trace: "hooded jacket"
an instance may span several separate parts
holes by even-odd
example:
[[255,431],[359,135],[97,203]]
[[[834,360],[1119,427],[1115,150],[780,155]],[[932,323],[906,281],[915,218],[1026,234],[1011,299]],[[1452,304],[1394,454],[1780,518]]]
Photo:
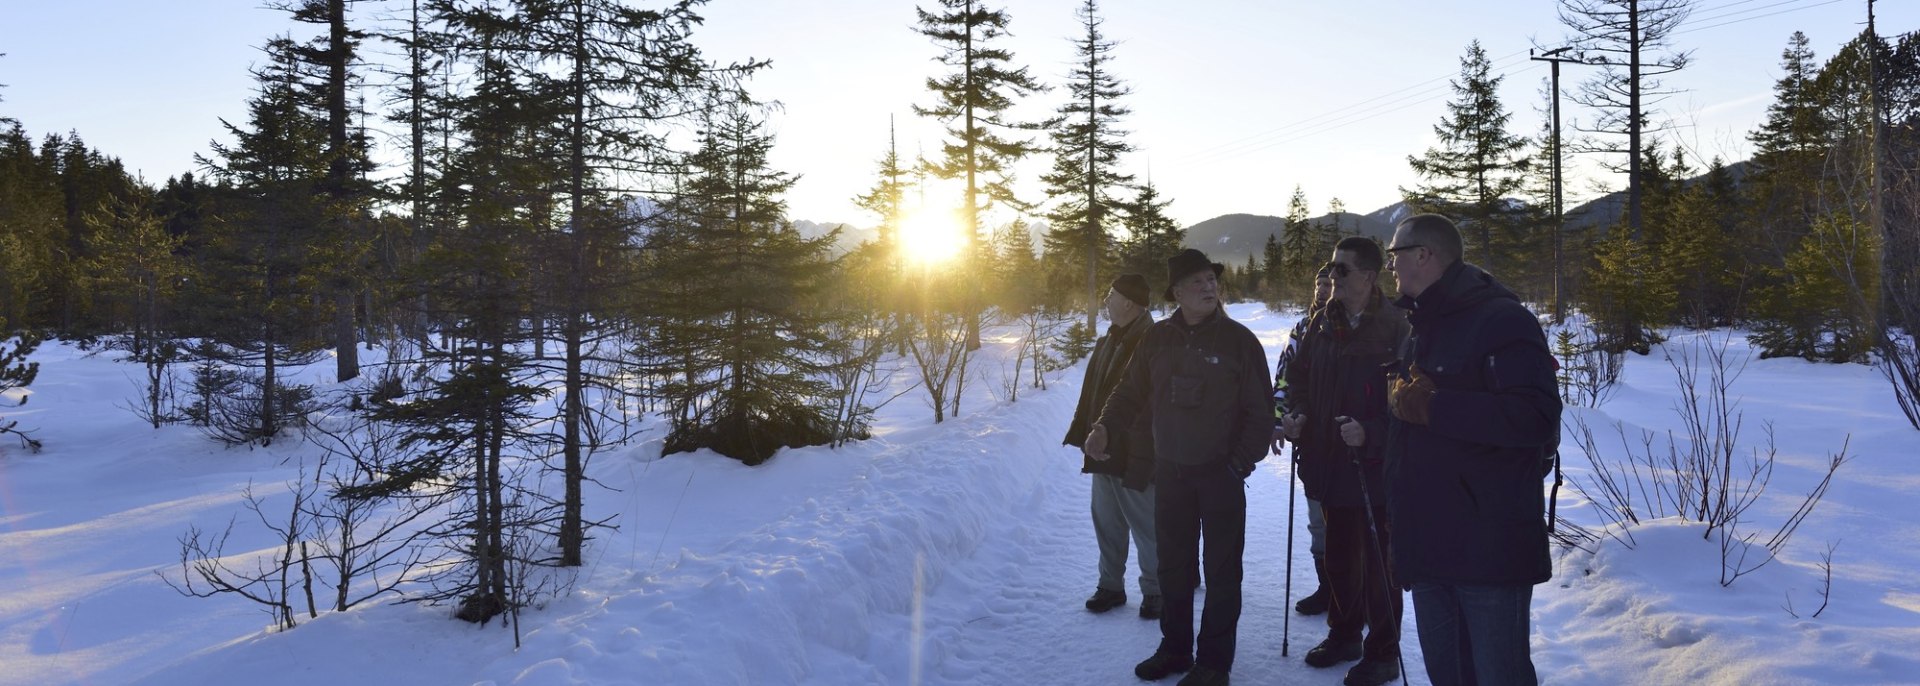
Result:
[[1386,471],[1395,578],[1405,588],[1420,582],[1451,584],[1539,584],[1552,577],[1544,516],[1543,449],[1558,437],[1561,406],[1554,375],[1555,365],[1540,324],[1513,293],[1477,267],[1457,261],[1417,298],[1403,296],[1394,304],[1408,311],[1410,359],[1436,384],[1427,426],[1393,420],[1388,441]]
[[1186,467],[1218,464],[1245,477],[1268,452],[1271,433],[1271,382],[1264,349],[1255,335],[1243,325],[1226,316],[1222,307],[1200,323],[1189,325],[1180,311],[1152,325],[1135,353],[1120,386],[1107,398],[1099,423],[1110,428],[1133,425],[1144,414],[1148,418],[1156,461]]
[[[1098,340],[1090,356],[1074,417],[1062,444],[1083,448],[1085,439],[1105,402],[1120,382],[1136,349],[1154,323],[1151,311],[1146,311],[1125,327],[1113,326]],[[1143,492],[1151,483],[1154,457],[1150,424],[1143,415],[1129,427],[1109,427],[1109,459],[1101,461],[1083,457],[1083,473],[1107,474],[1121,478],[1124,487]]]
[[[1376,289],[1370,296],[1356,326],[1352,326],[1342,303],[1333,300],[1309,320],[1298,350],[1285,371],[1291,409],[1308,417],[1299,439],[1301,447],[1300,476],[1307,497],[1335,507],[1362,507],[1367,501],[1360,496],[1361,481],[1353,460],[1356,452],[1365,471],[1368,497],[1376,508],[1386,504],[1382,468],[1390,416],[1386,395],[1389,365],[1395,361],[1409,330],[1403,310],[1390,306]],[[1351,417],[1365,427],[1366,443],[1351,451],[1342,439],[1335,417]]]

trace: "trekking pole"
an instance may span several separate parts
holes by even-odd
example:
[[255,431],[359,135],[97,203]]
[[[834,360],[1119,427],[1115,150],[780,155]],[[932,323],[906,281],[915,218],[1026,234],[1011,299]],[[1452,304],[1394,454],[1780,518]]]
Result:
[[[1385,550],[1382,544],[1368,488],[1360,453],[1356,446],[1348,445],[1347,448],[1352,462],[1355,466],[1369,533],[1381,571],[1382,582],[1386,587],[1386,593],[1390,595],[1398,592],[1391,582],[1386,561]],[[1396,650],[1403,686],[1408,685],[1408,680],[1403,651]],[[1393,620],[1396,643],[1400,637],[1401,616],[1396,615]],[[1350,421],[1356,421],[1348,417],[1338,417],[1335,422]]]
[[1282,658],[1289,656],[1290,630],[1290,618],[1293,613],[1291,595],[1291,578],[1294,561],[1295,493],[1299,453],[1299,448],[1297,442],[1289,446],[1290,452],[1289,481],[1289,501],[1287,531],[1287,550],[1285,580],[1285,601],[1283,605],[1283,631]]

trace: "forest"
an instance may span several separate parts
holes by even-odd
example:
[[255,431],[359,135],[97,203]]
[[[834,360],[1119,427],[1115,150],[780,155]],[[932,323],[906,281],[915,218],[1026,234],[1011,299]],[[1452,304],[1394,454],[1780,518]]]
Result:
[[[896,375],[909,375],[936,423],[958,414],[983,322],[1024,332],[1017,367],[1000,375],[1010,397],[1074,362],[1092,346],[1104,285],[1120,272],[1146,274],[1156,294],[1186,232],[1167,212],[1172,202],[1131,165],[1125,122],[1134,93],[1110,64],[1125,46],[1104,34],[1097,0],[1080,2],[1076,61],[1062,82],[1045,83],[998,44],[1012,17],[969,0],[923,3],[914,26],[941,54],[914,114],[942,122],[947,138],[931,158],[875,149],[872,186],[851,190],[877,236],[849,251],[797,229],[783,199],[798,171],[770,167],[769,107],[752,93],[752,75],[775,66],[751,56],[711,56],[694,47],[703,0],[632,5],[614,0],[285,0],[288,33],[266,43],[246,115],[197,159],[197,169],[152,186],[76,133],[35,135],[0,104],[0,391],[33,385],[33,351],[46,340],[70,341],[126,362],[143,391],[128,413],[150,426],[188,425],[231,447],[312,440],[330,454],[288,516],[286,555],[267,572],[222,567],[219,536],[186,536],[182,555],[197,562],[186,592],[247,594],[291,627],[299,613],[288,575],[307,575],[307,613],[316,565],[333,571],[333,610],[387,594],[395,565],[430,572],[431,594],[474,622],[517,611],[546,589],[529,570],[578,566],[599,523],[583,517],[587,461],[634,438],[635,416],[668,418],[667,453],[709,449],[757,465],[784,448],[861,440]],[[1871,25],[1831,55],[1815,55],[1805,34],[1784,35],[1774,96],[1747,160],[1693,159],[1667,134],[1650,102],[1687,59],[1673,32],[1689,1],[1559,0],[1580,70],[1563,100],[1590,113],[1583,129],[1516,131],[1480,42],[1465,44],[1433,148],[1407,151],[1420,183],[1400,190],[1409,211],[1443,212],[1462,224],[1469,258],[1556,322],[1579,311],[1591,328],[1557,341],[1562,353],[1614,371],[1673,327],[1750,329],[1762,356],[1879,367],[1911,423],[1920,428],[1920,355],[1911,332],[1920,320],[1920,32],[1883,35]],[[1222,281],[1227,298],[1297,309],[1344,226],[1311,222],[1305,190],[1295,187],[1284,227]],[[904,241],[906,199],[933,177],[965,184],[954,255],[930,260]],[[1626,200],[1618,221],[1581,223],[1559,211],[1559,160],[1577,154],[1607,158]],[[1007,171],[1024,158],[1049,161],[1039,197],[1018,194]],[[289,380],[283,370],[331,359],[337,386],[321,389]],[[0,416],[0,440],[30,450],[45,439]],[[1042,121],[1015,120],[1013,104],[1035,98],[1058,106]],[[370,43],[397,49],[398,64],[367,60]],[[1021,219],[987,227],[982,217],[996,207]],[[311,549],[295,541],[330,532],[333,544]],[[378,349],[382,363],[363,366],[356,351]]]

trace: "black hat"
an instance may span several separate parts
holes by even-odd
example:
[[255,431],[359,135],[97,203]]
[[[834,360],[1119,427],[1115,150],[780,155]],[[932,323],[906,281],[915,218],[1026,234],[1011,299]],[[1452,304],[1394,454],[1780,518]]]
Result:
[[1149,306],[1149,287],[1144,276],[1133,273],[1121,275],[1114,279],[1109,288],[1131,301],[1143,307]]
[[1223,264],[1213,262],[1201,251],[1189,248],[1167,259],[1169,285],[1163,294],[1166,301],[1175,301],[1171,287],[1187,276],[1211,267],[1217,278],[1225,269]]

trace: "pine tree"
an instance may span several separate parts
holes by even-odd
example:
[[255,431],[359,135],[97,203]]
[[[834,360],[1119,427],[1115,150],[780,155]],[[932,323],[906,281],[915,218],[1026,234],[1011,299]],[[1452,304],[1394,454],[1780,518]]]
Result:
[[1165,213],[1172,200],[1161,200],[1156,187],[1149,180],[1139,188],[1135,198],[1123,206],[1124,223],[1129,234],[1123,246],[1119,270],[1123,273],[1137,273],[1145,277],[1150,285],[1152,294],[1162,293],[1170,284],[1166,283],[1165,260],[1178,253],[1183,247],[1186,230]]
[[36,155],[33,143],[18,123],[0,125],[0,317],[23,327],[48,323],[38,318],[37,312],[52,300],[64,209],[57,171]]
[[1119,119],[1131,111],[1115,102],[1130,92],[1108,69],[1115,44],[1104,38],[1095,0],[1085,0],[1077,12],[1086,34],[1075,40],[1077,60],[1067,76],[1068,100],[1057,111],[1058,117],[1050,129],[1055,159],[1052,172],[1041,177],[1056,205],[1046,214],[1055,232],[1072,233],[1081,251],[1085,277],[1087,327],[1095,327],[1103,298],[1099,271],[1109,260],[1111,233],[1121,222],[1114,193],[1132,182],[1134,177],[1117,171],[1119,156],[1132,150],[1118,126]]
[[1528,161],[1525,155],[1526,139],[1506,131],[1511,115],[1498,100],[1497,91],[1504,77],[1491,75],[1491,64],[1477,39],[1468,46],[1459,77],[1451,82],[1455,98],[1447,103],[1448,113],[1433,130],[1441,145],[1407,161],[1422,180],[1422,185],[1402,192],[1412,210],[1444,213],[1453,217],[1462,227],[1470,260],[1502,276],[1509,261],[1524,261],[1524,256],[1511,254],[1523,229],[1520,214],[1511,199],[1521,190]]
[[1280,240],[1285,259],[1282,282],[1275,287],[1285,302],[1303,303],[1311,296],[1313,275],[1320,260],[1331,253],[1330,246],[1323,246],[1322,238],[1311,224],[1306,196],[1297,185],[1290,199],[1284,227]]
[[1587,125],[1575,124],[1576,129],[1601,136],[1625,136],[1625,145],[1600,142],[1585,144],[1575,151],[1623,155],[1628,176],[1628,205],[1626,223],[1634,240],[1641,240],[1642,222],[1641,163],[1645,156],[1644,136],[1664,130],[1664,126],[1653,126],[1649,112],[1673,91],[1664,90],[1658,77],[1684,69],[1690,53],[1668,51],[1672,34],[1690,15],[1692,0],[1559,0],[1559,17],[1575,34],[1571,42],[1589,62],[1601,65],[1598,75],[1583,83],[1571,100],[1600,112]]
[[1594,263],[1586,271],[1586,285],[1582,292],[1583,308],[1592,319],[1597,339],[1595,345],[1612,355],[1629,350],[1645,355],[1659,339],[1657,333],[1646,328],[1645,322],[1663,321],[1677,305],[1677,297],[1670,282],[1656,265],[1653,250],[1641,241],[1617,231],[1613,235],[1594,243],[1589,250]]
[[175,319],[176,294],[189,273],[189,265],[176,253],[185,239],[168,233],[149,198],[108,201],[88,214],[87,221],[102,239],[97,253],[87,266],[90,290],[111,309],[119,326],[109,345],[129,353],[125,361],[141,364],[144,372],[142,402],[136,413],[156,428],[173,419],[165,392],[171,365],[184,361],[185,355],[179,324]]
[[427,579],[435,589],[424,599],[458,603],[456,617],[479,624],[533,602],[513,580],[514,571],[547,556],[515,543],[551,514],[551,504],[521,488],[513,464],[544,452],[530,407],[545,391],[535,384],[536,364],[521,352],[531,340],[525,323],[532,311],[529,271],[536,265],[525,254],[549,225],[555,172],[546,154],[549,116],[530,107],[523,77],[497,46],[502,37],[498,25],[471,33],[475,88],[447,99],[462,146],[448,151],[441,191],[447,225],[409,275],[407,296],[430,305],[432,318],[440,323],[440,344],[423,349],[423,366],[435,371],[399,399],[374,399],[368,418],[403,426],[405,443],[415,447],[388,464],[366,465],[372,479],[343,490],[343,498],[430,498],[450,503],[445,519],[432,526],[461,557],[441,566]]
[[649,281],[660,285],[654,353],[669,365],[661,371],[678,377],[668,390],[671,425],[664,450],[670,453],[706,447],[751,464],[760,464],[781,447],[823,444],[832,440],[833,418],[826,411],[825,360],[833,346],[824,316],[813,309],[836,270],[828,252],[836,236],[803,239],[785,219],[782,195],[792,186],[793,176],[767,166],[773,138],[744,112],[734,108],[700,135],[700,148],[689,160],[692,176],[684,183],[681,194],[666,204],[673,226],[655,234],[659,257]]
[[[933,39],[944,50],[939,60],[954,72],[942,78],[928,78],[927,85],[936,102],[928,107],[914,106],[915,113],[945,121],[950,140],[942,145],[942,159],[928,168],[940,178],[966,180],[961,210],[967,233],[962,268],[976,268],[984,242],[980,216],[997,203],[1023,210],[1029,206],[1017,198],[1012,189],[1013,165],[1039,148],[1032,140],[1008,137],[1040,126],[1011,120],[1008,112],[1016,98],[1045,90],[1042,84],[1029,75],[1026,67],[1012,67],[1013,53],[994,45],[1006,35],[1010,17],[1004,10],[985,10],[982,0],[939,0],[942,13],[916,8],[921,34]],[[978,304],[967,305],[967,347],[978,349]]]
[[314,360],[322,340],[315,299],[319,292],[314,246],[319,243],[327,211],[318,189],[327,172],[326,129],[301,92],[301,65],[290,50],[291,42],[283,39],[269,43],[270,65],[255,71],[260,91],[249,103],[249,119],[245,128],[222,121],[235,142],[211,144],[217,159],[200,159],[225,186],[215,227],[201,256],[203,278],[191,284],[192,325],[224,362],[259,371],[248,376],[255,405],[250,411],[237,408],[224,421],[210,414],[201,418],[222,440],[270,442],[292,418],[291,399],[299,394],[279,379],[279,366]]
[[634,228],[616,213],[588,211],[610,203],[614,184],[620,175],[663,171],[652,166],[668,149],[658,124],[717,99],[745,100],[738,81],[765,63],[710,65],[692,41],[692,29],[701,22],[692,2],[681,2],[660,10],[644,10],[611,0],[517,0],[509,31],[528,78],[528,91],[539,109],[554,116],[551,158],[563,164],[566,205],[556,213],[560,262],[554,265],[557,283],[551,284],[563,340],[564,393],[562,440],[566,494],[561,532],[562,566],[579,566],[585,537],[580,488],[584,481],[586,392],[589,385],[608,386],[587,371],[588,340],[605,337],[604,318],[590,315],[609,311],[596,295],[614,290],[619,280],[600,267],[626,248]]
[[1262,299],[1270,310],[1277,312],[1286,306],[1281,287],[1285,273],[1286,253],[1276,234],[1269,234],[1264,244],[1262,252],[1264,269],[1262,279],[1264,286],[1260,292]]
[[294,58],[300,72],[297,90],[325,129],[325,174],[314,189],[322,195],[322,253],[327,263],[324,288],[331,294],[332,344],[335,350],[336,381],[346,381],[359,375],[355,312],[358,293],[365,288],[367,255],[372,244],[365,232],[375,189],[366,177],[374,168],[369,152],[370,143],[364,133],[355,130],[353,120],[363,114],[350,107],[348,95],[358,77],[353,70],[357,60],[357,48],[367,35],[348,26],[347,5],[360,0],[286,0],[277,6],[297,22],[325,26],[326,35],[301,45],[283,37],[270,51],[283,50]]

